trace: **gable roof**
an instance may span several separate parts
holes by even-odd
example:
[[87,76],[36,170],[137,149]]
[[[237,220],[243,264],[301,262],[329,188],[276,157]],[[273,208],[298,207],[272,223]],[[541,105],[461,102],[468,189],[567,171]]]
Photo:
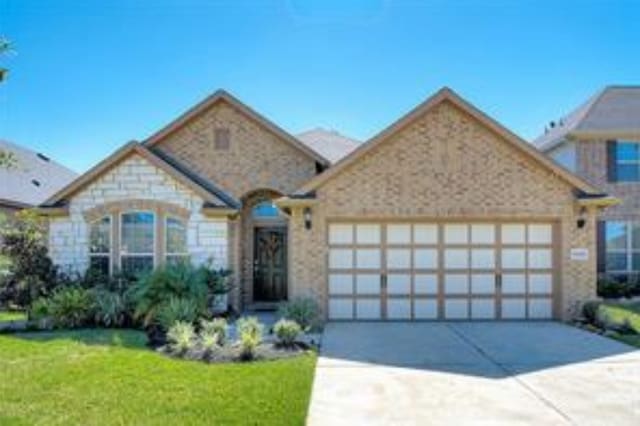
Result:
[[335,163],[357,148],[361,142],[343,135],[335,130],[329,130],[320,127],[297,134],[298,139],[314,150],[320,153],[332,163]]
[[631,137],[640,138],[640,86],[608,86],[594,95],[576,109],[560,120],[551,128],[534,140],[533,144],[543,151],[551,149],[563,142],[566,138],[577,137]]
[[63,206],[65,201],[133,154],[138,154],[155,166],[159,168],[202,197],[208,206],[213,207],[238,208],[240,203],[220,189],[211,182],[205,181],[201,178],[196,179],[178,168],[136,141],[131,141],[120,148],[112,154],[45,201],[41,206],[42,208]]
[[302,152],[317,162],[325,166],[330,164],[329,160],[308,146],[303,143],[287,132],[224,90],[220,89],[187,111],[157,132],[146,139],[143,144],[148,147],[152,147],[169,135],[180,129],[214,105],[219,102],[225,102],[268,131],[289,143],[293,147]]
[[13,143],[0,139],[0,151],[11,153],[16,163],[10,167],[0,167],[0,204],[10,206],[20,207],[20,208],[37,205],[41,203],[76,178],[77,174],[71,170],[52,160],[49,157]]
[[444,87],[421,104],[366,142],[334,166],[312,179],[294,193],[298,195],[306,194],[315,190],[356,162],[366,154],[381,144],[385,143],[389,138],[405,128],[421,117],[427,112],[433,109],[442,103],[447,101],[473,117],[513,146],[559,177],[567,182],[577,189],[588,194],[601,194],[601,191],[587,182],[560,166],[540,152],[534,147],[507,129],[459,96],[451,89]]

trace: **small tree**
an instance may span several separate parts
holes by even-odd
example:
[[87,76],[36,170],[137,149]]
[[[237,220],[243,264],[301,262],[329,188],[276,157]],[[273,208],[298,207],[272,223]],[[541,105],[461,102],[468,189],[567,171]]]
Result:
[[46,231],[44,220],[31,210],[25,210],[16,214],[16,220],[7,222],[0,227],[0,239],[3,243],[0,249],[0,255],[5,255],[9,262],[7,273],[0,277],[0,304],[14,304],[21,307],[27,308],[32,301],[42,296],[49,296],[57,285],[57,270],[49,257],[45,239]]

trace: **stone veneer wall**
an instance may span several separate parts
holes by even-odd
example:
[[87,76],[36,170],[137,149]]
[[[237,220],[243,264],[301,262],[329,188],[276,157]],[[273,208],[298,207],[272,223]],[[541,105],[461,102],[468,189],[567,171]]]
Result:
[[49,231],[49,246],[50,254],[54,262],[67,270],[83,272],[88,267],[88,225],[85,218],[86,212],[95,211],[97,206],[119,202],[126,208],[128,201],[133,209],[141,204],[139,200],[157,201],[174,205],[189,214],[187,228],[187,238],[188,250],[194,262],[199,263],[212,257],[219,266],[228,266],[228,222],[226,218],[215,218],[205,217],[201,212],[203,201],[201,197],[182,185],[169,175],[137,155],[132,155],[79,192],[70,199],[69,216],[51,218]]
[[[458,219],[512,220],[543,219],[557,223],[560,256],[561,316],[569,319],[580,303],[596,296],[595,210],[588,210],[586,227],[577,229],[578,210],[571,186],[503,140],[480,123],[450,103],[446,102],[432,110],[320,187],[316,194],[318,202],[312,209],[312,230],[305,230],[301,209],[294,210],[289,225],[290,262],[289,271],[289,288],[292,296],[316,296],[326,316],[327,296],[327,221],[337,218],[374,218],[382,221],[404,219],[439,220]],[[586,262],[569,260],[569,252],[572,247],[589,248],[590,259]]]

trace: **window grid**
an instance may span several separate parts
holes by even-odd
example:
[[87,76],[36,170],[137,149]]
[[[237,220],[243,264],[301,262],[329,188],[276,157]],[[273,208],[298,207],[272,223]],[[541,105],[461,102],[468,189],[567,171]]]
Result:
[[[126,273],[127,265],[129,265],[134,268],[143,267],[144,260],[151,259],[151,270],[155,267],[156,228],[156,214],[151,211],[127,211],[120,214],[120,265],[122,271]],[[137,214],[151,215],[152,243],[150,252],[140,251],[128,250],[126,243],[124,218],[128,215],[139,215]],[[137,271],[130,271],[135,273]]]
[[[633,235],[634,227],[640,226],[638,223],[631,221],[607,221],[606,224],[620,224],[624,225],[624,236],[625,248],[606,248],[606,256],[608,260],[609,254],[621,254],[625,255],[625,263],[626,267],[622,269],[609,268],[609,263],[607,259],[607,273],[616,274],[629,274],[638,272],[638,269],[634,269],[633,260],[634,255],[640,255],[640,247],[633,247]],[[607,229],[605,236],[605,240],[609,238]]]
[[187,231],[185,222],[181,219],[173,216],[167,216],[165,219],[165,259],[167,263],[174,263],[188,259],[187,238]]
[[[98,269],[107,275],[111,273],[111,250],[113,238],[112,233],[112,223],[111,216],[105,216],[91,223],[89,233],[89,266],[93,269]],[[105,271],[104,264],[106,258],[106,269]]]

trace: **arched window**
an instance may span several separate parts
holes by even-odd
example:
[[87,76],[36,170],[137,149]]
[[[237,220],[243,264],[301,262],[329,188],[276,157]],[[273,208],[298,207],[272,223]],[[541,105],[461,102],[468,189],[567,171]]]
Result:
[[252,211],[252,215],[254,219],[276,219],[281,217],[281,213],[277,206],[271,201],[264,201],[259,203],[254,206]]
[[166,262],[169,264],[177,263],[188,259],[187,240],[187,233],[185,221],[176,217],[168,216],[165,220],[165,250]]
[[112,242],[111,233],[111,216],[106,216],[90,224],[89,235],[89,268],[108,276],[110,273],[111,255],[111,246]]
[[121,217],[120,262],[122,272],[127,275],[133,275],[152,270],[154,266],[155,248],[155,215],[151,212],[145,212],[138,211],[122,213]]

